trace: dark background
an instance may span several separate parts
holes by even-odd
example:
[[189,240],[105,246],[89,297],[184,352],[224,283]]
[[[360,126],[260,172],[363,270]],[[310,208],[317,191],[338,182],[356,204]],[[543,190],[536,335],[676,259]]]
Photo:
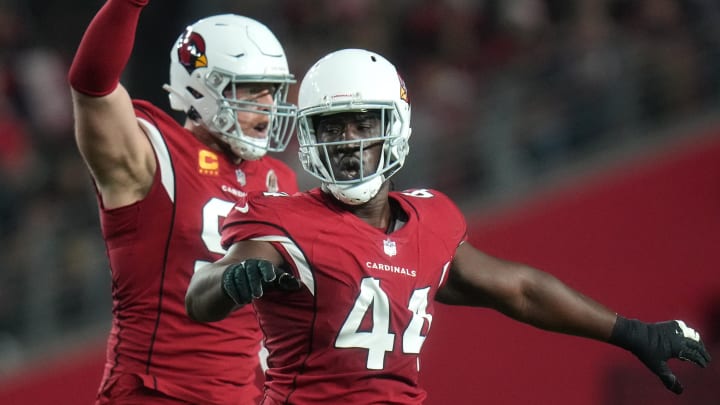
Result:
[[[615,182],[631,181],[641,163],[693,147],[714,150],[702,140],[714,139],[720,127],[720,5],[716,0],[493,0],[399,1],[349,0],[208,1],[152,0],[142,14],[133,56],[122,80],[133,96],[167,107],[167,96],[160,86],[167,81],[170,47],[186,25],[209,14],[231,12],[248,15],[266,23],[284,44],[290,66],[298,81],[316,59],[338,48],[357,47],[375,50],[395,62],[407,85],[413,109],[413,131],[409,161],[394,179],[397,188],[432,187],[448,193],[479,226],[470,236],[483,248],[545,268],[615,307],[644,317],[689,317],[707,328],[713,305],[704,303],[708,290],[717,286],[713,246],[718,211],[708,191],[720,184],[713,166],[685,170],[685,177],[666,172],[654,180],[668,189],[659,192],[642,179],[603,195],[602,204],[570,206],[534,226],[533,215],[544,215],[542,209],[512,209],[531,206],[556,190],[571,190],[560,199],[568,204],[599,176],[614,176]],[[96,360],[110,322],[109,276],[90,179],[73,141],[70,96],[65,76],[80,37],[102,1],[0,0],[0,386],[21,386],[26,370],[47,369],[48,360],[68,357],[64,364],[83,365],[81,352]],[[484,397],[501,391],[506,404],[528,404],[515,394],[525,386],[553,399],[545,403],[621,403],[615,388],[635,379],[632,361],[608,373],[606,382],[596,381],[612,363],[625,358],[621,352],[534,331],[498,318],[500,331],[496,338],[473,328],[472,347],[455,346],[444,340],[461,333],[438,319],[429,348],[431,369],[439,375],[427,384],[462,393],[467,388],[484,391]],[[282,158],[298,170],[303,189],[316,183],[301,171],[294,142]],[[497,354],[521,349],[514,365],[482,360],[481,353]],[[512,226],[506,232],[486,234],[482,224],[501,221],[509,210]],[[642,260],[660,253],[673,254],[668,263]],[[466,382],[480,370],[508,381],[486,377]],[[651,241],[666,234],[660,246],[634,240]],[[632,266],[622,261],[627,255],[636,258]],[[556,342],[536,351],[531,345]],[[446,376],[457,372],[458,385]],[[433,403],[446,403],[431,392]],[[72,374],[65,367],[56,378]],[[658,263],[665,266],[661,273],[653,272]],[[583,243],[584,250],[564,243]],[[573,361],[551,366],[569,356]],[[472,320],[482,326],[486,316]],[[640,369],[636,378],[647,379]],[[630,270],[641,275],[625,277]]]

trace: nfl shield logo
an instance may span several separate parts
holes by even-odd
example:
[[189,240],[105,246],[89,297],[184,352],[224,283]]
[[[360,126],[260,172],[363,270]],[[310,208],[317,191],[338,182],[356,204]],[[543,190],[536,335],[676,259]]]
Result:
[[236,169],[235,174],[236,172],[236,178],[238,182],[241,186],[245,186],[247,181],[246,180],[246,176],[244,172],[240,169]]
[[384,252],[389,256],[395,256],[397,253],[396,247],[396,243],[389,239],[387,239],[383,241],[384,246]]

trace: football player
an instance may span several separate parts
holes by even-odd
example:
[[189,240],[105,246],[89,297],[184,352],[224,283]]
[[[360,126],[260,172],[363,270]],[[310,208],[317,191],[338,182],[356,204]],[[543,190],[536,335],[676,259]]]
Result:
[[402,167],[407,155],[411,126],[407,88],[391,63],[377,53],[355,48],[330,53],[312,66],[301,83],[298,102],[298,134],[303,168],[321,181],[321,187],[291,196],[269,196],[253,193],[236,205],[223,224],[223,244],[229,248],[224,258],[195,272],[186,296],[186,307],[191,318],[204,322],[222,319],[252,302],[256,308],[269,352],[266,390],[263,404],[373,403],[394,404],[421,404],[427,394],[418,384],[420,353],[434,317],[434,303],[492,308],[512,318],[543,329],[609,342],[632,352],[675,393],[683,389],[666,362],[675,357],[704,366],[711,360],[697,332],[681,321],[649,323],[624,318],[569,287],[551,275],[534,268],[487,255],[466,242],[466,221],[456,205],[440,191],[428,189],[391,191],[389,179]]
[[107,342],[107,358],[96,404],[256,404],[258,395],[260,331],[251,305],[235,312],[222,322],[210,325],[191,321],[185,313],[184,296],[189,279],[197,268],[224,255],[220,242],[219,224],[237,200],[250,190],[297,192],[296,176],[287,165],[264,154],[284,150],[295,126],[296,106],[286,103],[287,88],[293,82],[282,46],[269,28],[256,20],[236,15],[215,15],[190,24],[171,47],[169,84],[165,85],[172,109],[184,112],[186,119],[180,124],[160,108],[144,101],[133,100],[119,80],[131,53],[139,17],[148,0],[108,0],[89,24],[72,63],[69,74],[74,106],[77,144],[91,174],[97,193],[103,234],[112,275],[112,326]]

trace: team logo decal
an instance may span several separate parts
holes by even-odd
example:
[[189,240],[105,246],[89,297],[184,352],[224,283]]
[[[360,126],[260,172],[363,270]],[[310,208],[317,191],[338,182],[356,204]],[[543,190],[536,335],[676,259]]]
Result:
[[396,255],[397,254],[397,250],[396,243],[389,239],[387,239],[383,241],[383,247],[385,254],[386,254],[391,257]]
[[278,179],[276,174],[273,169],[269,170],[266,177],[266,181],[267,191],[273,193],[275,193],[279,191]]
[[243,170],[238,168],[235,172],[237,181],[241,186],[245,186],[247,184],[247,180],[246,175]]
[[208,150],[200,150],[198,154],[198,170],[200,174],[204,175],[219,176],[219,161],[218,156],[214,153]]
[[400,99],[404,101],[409,104],[409,98],[407,88],[405,83],[402,77],[398,74],[398,77],[400,85]]
[[179,42],[177,46],[177,51],[179,61],[190,75],[196,68],[206,67],[208,64],[206,53],[206,45],[202,36],[188,27],[188,28]]

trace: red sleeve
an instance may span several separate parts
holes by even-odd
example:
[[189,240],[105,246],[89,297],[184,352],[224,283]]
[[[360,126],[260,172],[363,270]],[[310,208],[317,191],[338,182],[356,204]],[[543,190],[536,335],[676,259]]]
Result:
[[279,218],[276,213],[284,208],[278,206],[279,199],[288,197],[271,197],[265,196],[263,192],[257,191],[253,191],[238,200],[228,215],[224,220],[221,229],[221,245],[226,249],[237,241],[251,239],[257,237],[264,237],[270,235],[276,235],[283,234]]
[[[444,244],[447,252],[454,256],[457,249],[460,245],[468,239],[467,230],[467,223],[464,215],[454,202],[445,194],[437,190],[424,190],[435,197],[426,200],[429,204],[429,211],[430,215],[424,218],[426,224],[432,224],[429,228],[438,233],[440,242]],[[448,278],[448,268],[443,269],[438,286],[444,286]]]
[[449,240],[456,241],[455,248],[468,239],[467,230],[467,223],[464,215],[454,202],[446,195],[436,190],[432,190],[438,196],[438,200],[442,203],[442,208],[437,212],[442,212],[444,220],[450,225],[449,228],[450,232],[449,236]]
[[73,89],[81,93],[92,96],[101,96],[109,94],[117,87],[122,73],[130,57],[134,43],[137,24],[141,10],[147,4],[149,0],[108,0],[95,16],[89,25],[79,45],[68,74],[68,80]]
[[448,242],[448,247],[454,251],[460,244],[467,239],[467,223],[464,215],[454,202],[446,194],[434,189],[410,189],[402,192],[401,195],[406,195],[405,199],[412,204],[422,205],[422,209],[419,210],[423,223],[439,235],[439,239]]

